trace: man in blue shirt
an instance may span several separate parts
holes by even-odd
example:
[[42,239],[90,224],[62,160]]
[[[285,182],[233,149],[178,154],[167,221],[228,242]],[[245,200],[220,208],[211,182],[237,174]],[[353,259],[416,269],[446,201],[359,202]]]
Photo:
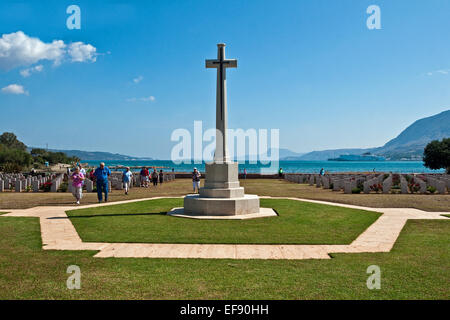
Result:
[[97,193],[99,202],[103,201],[102,200],[102,191],[105,195],[105,202],[107,202],[108,198],[108,177],[111,173],[110,169],[106,167],[104,163],[102,162],[101,162],[99,167],[95,170],[94,175],[96,178]]

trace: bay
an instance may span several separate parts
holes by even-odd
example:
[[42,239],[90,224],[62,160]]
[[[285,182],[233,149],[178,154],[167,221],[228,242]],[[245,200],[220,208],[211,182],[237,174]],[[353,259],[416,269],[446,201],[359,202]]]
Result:
[[[423,161],[281,161],[277,162],[273,162],[269,165],[260,163],[248,163],[240,162],[239,167],[240,172],[246,169],[248,173],[262,173],[264,174],[277,173],[280,166],[285,173],[318,173],[322,167],[327,172],[333,173],[344,172],[383,172],[406,173],[442,173],[446,170],[431,170],[423,166]],[[141,167],[145,166],[150,167],[156,166],[165,171],[172,171],[172,167],[175,172],[191,172],[195,166],[200,171],[205,172],[205,162],[195,163],[194,162],[177,164],[169,160],[132,160],[130,161],[103,161],[108,166],[119,166]],[[96,161],[88,161],[89,166],[97,166],[101,160]],[[135,171],[140,169],[132,169]]]

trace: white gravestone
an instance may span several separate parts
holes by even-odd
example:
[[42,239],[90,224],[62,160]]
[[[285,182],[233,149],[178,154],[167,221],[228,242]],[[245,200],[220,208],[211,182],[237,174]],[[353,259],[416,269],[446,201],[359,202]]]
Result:
[[15,192],[22,192],[22,181],[20,180],[16,180],[15,185]]

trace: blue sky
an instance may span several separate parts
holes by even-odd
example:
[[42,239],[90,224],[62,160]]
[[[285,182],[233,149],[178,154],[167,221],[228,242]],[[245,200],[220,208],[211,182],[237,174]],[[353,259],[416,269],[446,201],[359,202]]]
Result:
[[[215,126],[215,71],[204,67],[204,60],[216,57],[216,43],[225,42],[227,58],[238,58],[238,68],[228,71],[228,94],[229,128],[280,129],[280,146],[299,152],[336,148],[380,146],[397,135],[414,120],[450,109],[450,42],[448,36],[450,29],[450,2],[446,0],[416,1],[341,0],[251,1],[108,1],[29,1],[25,3],[7,0],[0,3],[0,37],[21,31],[28,37],[50,45],[53,40],[61,40],[67,48],[61,60],[46,58],[30,63],[11,56],[7,59],[0,57],[0,94],[0,131],[13,131],[28,145],[64,149],[96,150],[167,159],[175,143],[170,141],[172,130],[179,128],[193,129],[193,120],[203,120],[206,128]],[[81,9],[81,30],[69,30],[66,26],[66,7],[76,3]],[[366,27],[367,7],[373,3],[381,7],[381,30],[370,30]],[[85,50],[71,55],[69,49],[73,43],[80,43]]]

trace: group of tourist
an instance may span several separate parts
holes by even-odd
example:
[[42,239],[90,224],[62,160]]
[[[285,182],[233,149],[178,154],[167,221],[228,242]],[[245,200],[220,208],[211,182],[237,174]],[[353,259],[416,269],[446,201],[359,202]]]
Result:
[[[103,201],[103,194],[104,196],[104,201],[107,202],[109,190],[108,182],[108,178],[111,174],[111,170],[105,166],[105,163],[101,162],[98,168],[89,172],[89,178],[96,181],[97,195],[99,203]],[[77,164],[74,169],[67,168],[67,174],[70,178],[72,182],[72,193],[76,200],[76,204],[80,204],[80,201],[83,195],[82,190],[86,176],[86,171],[81,164]],[[150,173],[147,167],[143,167],[140,172],[140,187],[148,187],[150,180],[156,188],[158,184],[158,181],[160,185],[164,182],[164,175],[163,170],[158,171],[154,167],[152,173]],[[133,177],[133,173],[131,172],[130,167],[126,167],[126,168],[122,175],[122,180],[126,196],[129,191]],[[194,192],[198,192],[200,185],[200,180],[201,174],[195,167],[192,176]]]
[[[110,169],[106,167],[104,163],[102,162],[99,167],[94,170],[90,171],[89,175],[91,179],[96,179],[96,183],[98,200],[100,203],[103,199],[103,193],[104,195],[105,202],[107,202],[109,189],[108,186],[108,177],[111,173]],[[70,178],[72,182],[72,193],[76,199],[76,204],[80,204],[80,201],[83,195],[82,190],[86,176],[86,169],[82,168],[81,164],[77,164],[77,166],[73,169],[68,168],[67,173]],[[128,193],[128,189],[126,189],[126,193]]]
[[161,185],[164,181],[164,175],[163,170],[160,170],[159,173],[157,171],[155,167],[152,172],[151,175],[147,167],[143,167],[141,171],[140,172],[140,177],[141,187],[146,187],[146,189],[149,185],[150,179],[154,187],[157,187],[158,183],[158,180]]

